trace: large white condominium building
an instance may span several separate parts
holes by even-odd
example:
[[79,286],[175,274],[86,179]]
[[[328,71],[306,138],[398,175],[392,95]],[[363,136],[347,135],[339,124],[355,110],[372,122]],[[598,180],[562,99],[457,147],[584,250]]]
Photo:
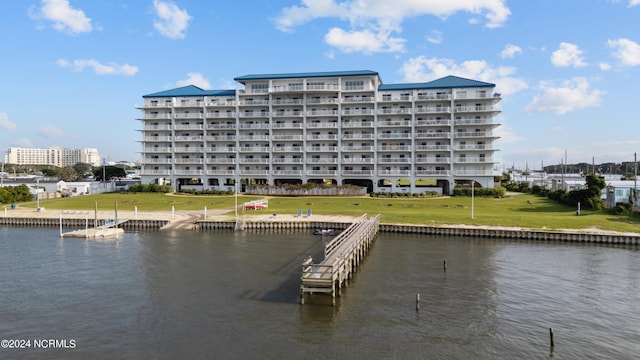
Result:
[[55,146],[48,148],[32,148],[10,147],[5,153],[4,162],[8,164],[25,165],[48,165],[60,167],[72,166],[78,163],[86,163],[96,167],[101,164],[100,157],[98,150],[93,148],[75,149],[71,149]]
[[500,175],[494,168],[495,117],[500,112],[496,105],[501,99],[500,94],[493,92],[494,84],[452,76],[424,83],[383,84],[378,73],[373,71],[341,71],[331,72],[247,75],[235,78],[237,90],[205,90],[191,85],[143,96],[141,124],[142,165],[141,176],[143,183],[169,183],[177,189],[183,188],[233,190],[236,184],[271,184],[317,182],[364,185],[371,191],[410,192],[438,191],[451,194],[456,183],[475,181],[476,186],[493,187],[495,175]]

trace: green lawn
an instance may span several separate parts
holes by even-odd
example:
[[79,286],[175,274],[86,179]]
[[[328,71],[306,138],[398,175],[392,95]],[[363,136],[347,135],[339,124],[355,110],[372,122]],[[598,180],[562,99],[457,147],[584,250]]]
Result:
[[[600,212],[582,211],[580,216],[576,216],[576,209],[534,195],[522,194],[499,199],[475,197],[474,202],[474,219],[471,218],[471,197],[414,198],[381,198],[359,197],[348,198],[338,197],[278,197],[269,199],[269,209],[262,212],[285,214],[296,214],[300,209],[305,215],[310,208],[313,214],[359,216],[365,213],[370,215],[381,214],[383,223],[394,223],[436,225],[461,224],[517,227],[554,230],[563,228],[578,229],[598,228],[608,230],[640,233],[640,216],[616,216]],[[139,211],[171,211],[172,207],[176,210],[202,210],[205,206],[209,209],[227,208],[232,209],[235,203],[234,196],[195,196],[169,195],[154,193],[113,193],[40,201],[40,206],[50,209],[69,210],[93,210],[96,202],[99,210],[113,210],[116,203],[119,210],[133,210],[136,206]],[[238,196],[238,204],[261,198],[254,196]],[[20,206],[36,206],[34,202]]]

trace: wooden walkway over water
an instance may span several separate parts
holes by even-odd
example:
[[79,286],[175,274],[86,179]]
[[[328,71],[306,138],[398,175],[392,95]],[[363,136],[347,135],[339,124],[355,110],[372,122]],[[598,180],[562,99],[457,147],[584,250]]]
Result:
[[335,297],[340,295],[341,287],[347,285],[346,281],[350,279],[368,250],[378,232],[380,215],[368,219],[366,214],[359,218],[350,226],[325,245],[324,252],[324,260],[316,264],[310,256],[303,262],[300,291],[300,302],[304,305],[305,293],[312,294],[318,293],[323,294],[330,294],[332,298],[332,305],[335,305]]

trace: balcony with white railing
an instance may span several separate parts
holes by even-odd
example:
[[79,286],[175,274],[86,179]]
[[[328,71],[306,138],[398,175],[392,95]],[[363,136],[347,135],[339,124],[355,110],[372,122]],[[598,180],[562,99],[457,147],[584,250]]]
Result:
[[385,146],[378,146],[378,151],[411,151],[411,146],[409,145],[389,145]]
[[374,115],[374,109],[343,109],[342,111],[342,115],[347,115],[345,116],[354,115]]
[[374,172],[373,170],[342,170],[342,175],[345,176],[373,176]]
[[303,111],[299,110],[283,111],[285,110],[277,110],[273,111],[273,117],[299,117],[303,115],[304,113]]
[[412,101],[412,97],[409,95],[390,95],[382,94],[381,100],[379,101],[384,102],[399,102],[403,101],[407,102],[408,101]]
[[378,127],[407,127],[411,126],[411,121],[407,120],[399,120],[393,121],[378,121],[377,123]]
[[370,96],[362,96],[360,97],[346,97],[342,98],[342,102],[345,103],[370,103],[374,102],[374,97]]
[[450,159],[449,157],[438,157],[432,156],[426,157],[422,156],[420,157],[416,157],[415,163],[418,164],[434,164],[445,163],[449,163]]
[[225,175],[235,175],[237,171],[233,170],[213,170],[209,169],[208,171],[207,169],[207,175],[214,175],[218,176]]
[[468,132],[464,132],[460,131],[455,133],[455,137],[458,138],[465,138],[490,137],[493,135],[489,132],[479,131]]
[[229,147],[227,146],[217,146],[215,147],[211,147],[207,148],[207,152],[218,153],[235,153],[236,151],[236,147],[234,146]]
[[206,104],[207,107],[235,107],[237,103],[235,102],[237,101],[211,101]]
[[210,112],[206,113],[206,115],[207,118],[231,118],[235,119],[237,113],[233,112]]
[[489,150],[494,150],[493,146],[490,144],[467,144],[465,145],[457,145],[453,148],[457,151],[470,151]]
[[236,140],[236,136],[234,135],[225,135],[223,136],[206,136],[206,141],[234,141]]
[[273,147],[272,150],[274,152],[290,152],[301,153],[303,152],[303,148],[300,146],[275,146],[277,147]]
[[341,162],[344,164],[373,164],[375,159],[371,158],[362,158],[350,157],[348,158],[342,158]]
[[279,105],[301,105],[304,103],[303,99],[274,99],[273,98],[272,103],[274,106]]
[[268,99],[245,99],[240,101],[239,105],[242,106],[254,106],[256,105],[267,106],[270,104]]
[[315,116],[319,117],[324,116],[338,116],[338,110],[336,109],[334,110],[309,110],[306,112],[307,116]]
[[306,86],[306,90],[309,91],[339,91],[340,87],[338,84],[307,84]]
[[323,134],[317,135],[311,134],[313,135],[307,135],[306,138],[308,140],[336,140],[338,139],[338,135],[336,134]]
[[217,123],[213,123],[211,124],[207,124],[207,129],[234,129],[236,128],[236,124],[235,123],[231,124]]
[[200,176],[204,175],[204,170],[186,170],[176,169],[175,171],[174,169],[174,174],[178,176]]
[[410,176],[411,172],[410,170],[378,170],[377,174],[379,175],[377,176]]
[[342,151],[353,152],[372,152],[374,149],[374,147],[372,146],[342,146]]
[[300,157],[295,158],[293,157],[286,157],[282,158],[273,158],[272,161],[273,164],[302,164],[304,160]]
[[188,113],[184,112],[176,112],[174,116],[177,119],[200,119],[204,118],[204,114],[202,113],[198,113],[192,112]]
[[427,169],[429,170],[416,170],[415,173],[416,176],[449,176],[450,172],[449,170],[433,170]]
[[411,159],[410,158],[394,157],[381,157],[383,158],[378,158],[377,162],[380,164],[398,163],[402,163],[406,164],[407,163],[411,163]]
[[373,128],[375,124],[371,121],[343,121],[342,123],[342,127],[345,128]]
[[412,108],[381,108],[383,109],[378,109],[378,114],[385,114],[383,115],[392,114],[412,114]]
[[447,106],[419,106],[415,108],[415,112],[418,114],[425,113],[450,113],[451,111],[451,107]]
[[157,125],[146,125],[143,127],[143,131],[171,131],[172,128],[170,124],[159,124]]
[[174,153],[200,153],[204,152],[204,148],[202,147],[191,146],[187,147],[185,146],[182,146],[178,147],[174,147]]
[[143,139],[144,142],[170,142],[172,139],[172,137],[170,136],[145,136]]
[[177,101],[175,105],[176,108],[181,107],[199,107],[203,106],[204,102],[202,100],[194,101],[196,100],[191,101],[187,100],[180,100],[182,101]]
[[460,119],[455,119],[454,121],[454,125],[493,125],[492,119],[488,118],[483,119],[467,118],[462,118]]
[[175,164],[204,164],[204,159],[200,158],[176,158],[175,160]]
[[274,140],[285,141],[300,141],[304,139],[304,136],[301,134],[278,134],[274,133],[272,136],[273,141]]
[[239,127],[241,128],[239,129],[268,129],[270,128],[270,124],[268,122],[262,123],[256,123],[252,122],[250,123],[241,123]]
[[267,118],[271,115],[269,111],[248,111],[242,112],[242,110],[239,114],[240,118]]
[[239,150],[242,153],[246,153],[253,152],[260,153],[269,152],[269,147],[267,146],[251,146],[247,147],[240,147]]
[[169,113],[145,113],[143,117],[143,119],[148,120],[152,120],[159,119],[166,120],[171,119],[171,114]]
[[303,123],[299,122],[277,122],[272,124],[272,128],[275,129],[302,129],[303,127]]
[[304,149],[309,153],[318,153],[335,152],[339,151],[337,146],[322,146],[318,145],[316,146],[308,146]]
[[416,145],[415,147],[416,151],[449,151],[451,147],[449,146],[451,145]]
[[335,164],[339,163],[337,158],[329,157],[323,157],[315,158],[311,157],[313,158],[307,158],[307,164]]
[[301,170],[273,170],[272,173],[275,176],[284,176],[282,175],[291,176],[299,176],[303,175],[303,171]]
[[415,138],[418,139],[446,139],[450,138],[450,133],[448,132],[416,132],[415,134]]
[[157,165],[155,164],[164,165],[168,165],[172,163],[172,159],[170,158],[149,158],[151,159],[146,159],[142,160],[142,163],[145,165]]
[[170,153],[172,152],[172,148],[170,147],[145,147],[142,152],[145,153]]
[[335,170],[324,170],[320,169],[322,170],[307,170],[307,175],[312,176],[337,176],[337,171]]
[[305,126],[309,129],[328,128],[336,128],[338,127],[338,123],[334,121],[326,121],[322,122],[307,122]]
[[440,94],[434,93],[430,93],[428,94],[420,94],[415,98],[418,100],[450,100],[451,98],[451,94],[446,94],[438,93]]
[[246,158],[242,157],[239,159],[239,163],[242,164],[269,164],[269,159],[267,158]]
[[426,120],[416,120],[415,125],[416,127],[429,126],[450,126],[451,123],[449,119],[430,119]]
[[411,139],[412,137],[411,133],[383,133],[378,135],[379,140],[380,139]]
[[335,104],[339,103],[339,99],[338,98],[326,97],[321,97],[319,98],[308,98],[306,102],[306,103],[310,105],[317,104]]
[[174,127],[175,130],[203,130],[203,124],[178,124],[174,125]]
[[344,134],[342,137],[343,140],[361,140],[365,139],[367,140],[374,139],[374,134],[362,133],[364,134]]
[[179,142],[188,141],[192,141],[196,142],[203,141],[204,139],[204,137],[200,135],[198,136],[175,136],[175,140],[176,142],[181,141]]
[[479,112],[494,111],[498,110],[497,108],[491,105],[477,105],[473,106],[456,106],[455,109],[456,114],[457,113],[474,112]]
[[455,158],[455,162],[458,163],[492,163],[492,162],[491,158],[486,157],[472,156],[459,156]]
[[210,158],[206,160],[207,165],[208,164],[236,164],[236,159],[234,158]]
[[269,170],[250,170],[242,169],[239,171],[240,175],[255,176],[268,176],[269,174]]
[[237,137],[239,141],[269,141],[270,139],[269,135],[241,135]]

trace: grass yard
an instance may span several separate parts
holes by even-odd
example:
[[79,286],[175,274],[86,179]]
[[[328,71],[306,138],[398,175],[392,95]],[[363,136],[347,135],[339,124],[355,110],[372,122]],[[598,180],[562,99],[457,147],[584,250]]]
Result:
[[[471,218],[471,197],[409,198],[329,197],[277,197],[269,199],[269,208],[260,212],[295,215],[300,209],[305,215],[310,208],[313,214],[322,215],[338,215],[353,216],[381,214],[383,223],[393,223],[435,225],[445,225],[458,224],[517,227],[552,230],[563,229],[589,229],[596,228],[605,230],[640,233],[640,216],[616,216],[601,212],[582,211],[580,216],[576,216],[576,209],[542,198],[528,194],[519,194],[500,199],[475,197],[474,202],[474,219]],[[116,202],[119,210],[153,211],[193,210],[228,208],[232,213],[235,202],[234,196],[198,196],[168,195],[156,193],[113,193],[40,201],[40,206],[55,210],[93,210],[96,202],[99,210],[113,210]],[[262,198],[255,196],[238,196],[238,204]],[[20,206],[36,206],[34,202]]]

